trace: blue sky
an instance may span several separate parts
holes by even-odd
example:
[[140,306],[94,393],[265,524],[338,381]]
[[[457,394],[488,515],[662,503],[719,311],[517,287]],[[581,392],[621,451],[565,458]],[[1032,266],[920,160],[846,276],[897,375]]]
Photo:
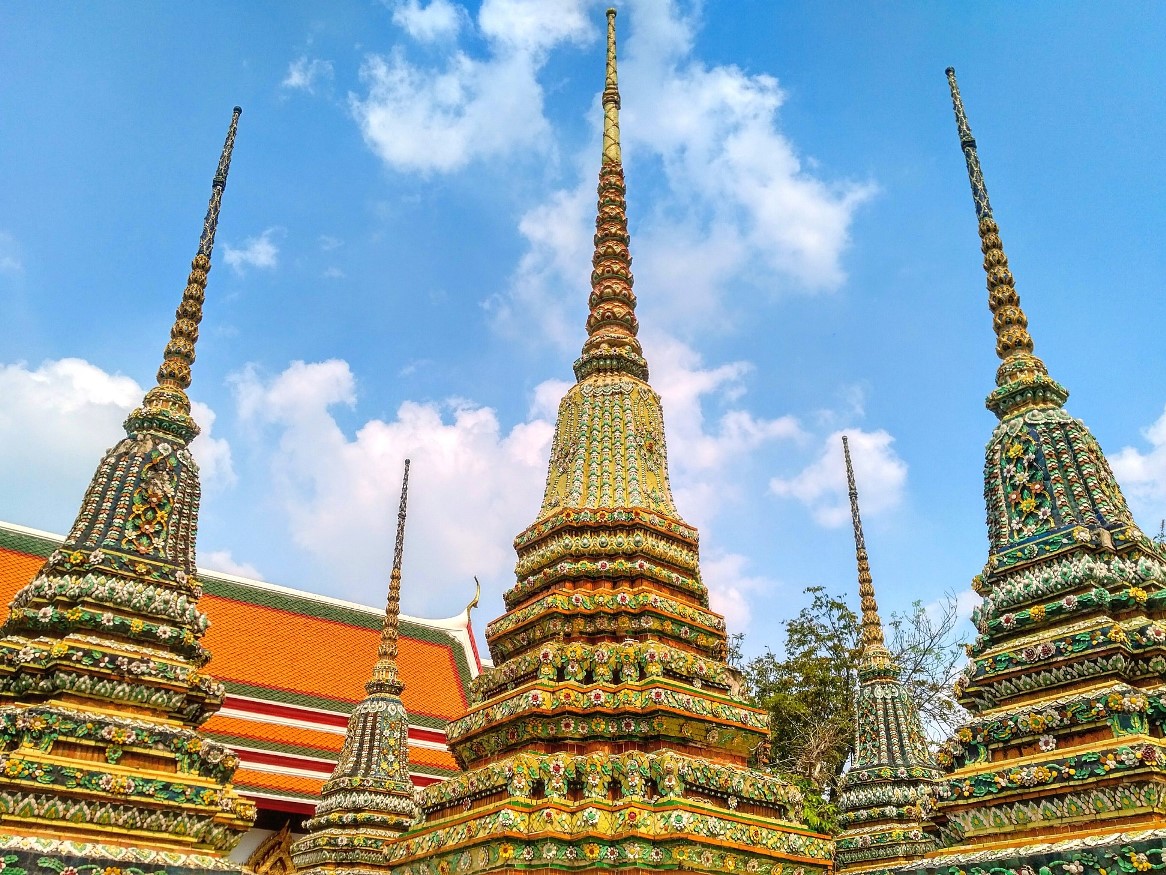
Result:
[[[383,599],[401,459],[414,458],[403,601],[407,613],[449,617],[467,603],[476,573],[486,587],[478,628],[498,613],[513,570],[512,537],[535,517],[543,482],[554,410],[584,336],[602,79],[603,5],[583,2],[403,0],[314,4],[6,5],[0,12],[0,189],[0,519],[58,532],[68,529],[89,476],[155,371],[194,250],[218,152],[234,103],[244,108],[219,234],[192,390],[205,433],[196,447],[205,475],[199,558],[206,566],[378,605]],[[884,611],[965,591],[986,555],[981,468],[994,417],[982,407],[996,368],[973,212],[942,70],[956,66],[999,224],[1039,353],[1108,452],[1139,521],[1152,534],[1166,513],[1163,266],[1162,53],[1166,13],[1152,5],[1033,4],[637,2],[620,5],[622,123],[641,335],[665,409],[674,486],[682,515],[701,528],[704,579],[752,653],[778,643],[808,584],[852,593],[854,570],[837,433],[851,434],[875,580]]]

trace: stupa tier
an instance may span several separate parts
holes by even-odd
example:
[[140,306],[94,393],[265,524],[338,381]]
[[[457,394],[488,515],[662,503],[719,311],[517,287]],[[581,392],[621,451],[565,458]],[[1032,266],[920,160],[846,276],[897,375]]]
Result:
[[235,869],[225,858],[253,822],[256,808],[231,788],[238,759],[229,749],[202,736],[197,728],[222,705],[223,686],[201,671],[211,656],[200,643],[208,621],[197,604],[202,591],[196,575],[195,548],[200,492],[198,469],[188,445],[198,432],[187,395],[218,217],[241,110],[235,108],[216,174],[201,238],[155,385],[125,423],[126,435],[100,462],[68,537],[31,582],[16,595],[0,635],[0,855],[9,869],[126,872],[165,871],[174,875]]
[[1135,524],[1103,452],[1084,424],[1062,408],[1068,394],[1036,356],[984,184],[977,152],[953,73],[947,72],[976,208],[1000,365],[988,406],[1001,418],[986,449],[985,482],[990,548],[988,564],[973,586],[985,599],[973,617],[980,633],[969,650],[971,660],[957,684],[958,699],[974,715],[939,752],[939,763],[949,774],[941,789],[938,819],[944,847],[923,862],[927,871],[948,872],[950,867],[1052,869],[1077,875],[1138,868],[1161,853],[1166,795],[1166,751],[1162,743],[1163,685],[1166,667],[1166,556]]
[[679,517],[670,491],[661,401],[648,383],[648,366],[638,342],[619,133],[614,10],[609,10],[603,141],[587,340],[575,368],[577,380],[560,404],[544,499],[536,521],[517,538],[517,583],[505,594],[506,614],[488,626],[487,637],[496,666],[474,681],[468,714],[450,725],[446,736],[465,773],[421,791],[422,821],[389,849],[397,875],[563,869],[575,871],[648,870],[780,872],[791,866],[824,873],[832,853],[830,840],[801,826],[801,796],[795,788],[748,765],[768,737],[767,715],[744,701],[738,676],[727,664],[724,619],[711,610],[699,570],[697,532]]
[[842,438],[853,524],[861,610],[860,656],[855,704],[855,739],[853,760],[843,779],[838,805],[843,832],[835,838],[835,864],[844,873],[889,873],[902,864],[916,860],[935,847],[935,829],[928,819],[933,810],[935,787],[941,776],[934,763],[915,703],[901,681],[901,669],[886,646],[861,522],[856,483],[846,436]]

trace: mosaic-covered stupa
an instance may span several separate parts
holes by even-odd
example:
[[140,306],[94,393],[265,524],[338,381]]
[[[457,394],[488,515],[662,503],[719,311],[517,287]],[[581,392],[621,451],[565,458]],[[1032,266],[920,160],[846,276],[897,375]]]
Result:
[[400,697],[405,687],[400,679],[398,661],[401,574],[408,489],[409,460],[405,460],[393,560],[384,621],[372,677],[366,685],[367,696],[350,714],[344,743],[333,774],[324,785],[314,817],[305,823],[309,835],[292,845],[290,854],[299,873],[358,872],[387,872],[391,867],[389,846],[417,820],[419,814],[409,768],[408,715]]
[[201,588],[196,574],[195,545],[200,493],[198,469],[188,447],[198,432],[187,396],[219,213],[241,110],[236,107],[223,148],[199,245],[155,385],[125,422],[126,436],[101,459],[68,537],[31,582],[17,593],[0,633],[0,862],[8,873],[181,875],[233,869],[225,858],[254,819],[256,809],[231,788],[237,757],[227,748],[202,736],[197,729],[222,704],[223,687],[202,671],[211,655],[199,642],[208,624],[198,605]]
[[947,72],[976,211],[1000,366],[987,405],[1000,419],[986,449],[985,488],[990,546],[988,564],[973,584],[984,600],[974,617],[979,633],[955,692],[973,716],[940,751],[940,765],[947,771],[937,815],[944,846],[917,866],[929,872],[1109,875],[1163,868],[1162,842],[1166,835],[1166,753],[1162,741],[1166,668],[1166,562],[1159,548],[1136,526],[1103,452],[1084,424],[1063,409],[1068,393],[1037,358],[998,231],[953,70]]
[[900,668],[885,643],[861,521],[856,483],[847,438],[842,438],[854,535],[861,606],[860,650],[855,710],[855,744],[852,765],[844,777],[838,802],[842,832],[836,839],[835,863],[840,872],[885,873],[934,849],[934,829],[927,818],[933,806],[934,787],[941,777],[931,757],[916,705],[901,682]]
[[711,610],[699,570],[697,532],[679,517],[670,489],[660,398],[648,383],[648,367],[637,337],[619,132],[614,10],[609,10],[602,157],[587,337],[574,369],[577,381],[560,403],[544,499],[536,521],[516,538],[518,583],[504,595],[507,613],[489,626],[486,635],[496,667],[476,678],[468,714],[448,727],[449,744],[465,773],[421,791],[422,821],[395,840],[369,831],[352,838],[362,849],[348,857],[352,869],[389,865],[400,875],[561,870],[577,871],[826,872],[832,843],[799,825],[801,799],[797,790],[749,765],[767,738],[767,714],[744,701],[737,674],[726,664],[727,644],[724,619]]

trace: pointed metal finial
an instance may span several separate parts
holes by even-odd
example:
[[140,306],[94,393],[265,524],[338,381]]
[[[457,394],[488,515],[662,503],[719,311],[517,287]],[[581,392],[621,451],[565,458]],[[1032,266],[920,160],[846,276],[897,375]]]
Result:
[[399,575],[402,565],[405,527],[407,508],[407,496],[409,472],[411,461],[407,458],[404,462],[404,470],[399,505],[397,527],[394,548],[394,556],[392,570]]
[[195,353],[215,235],[241,108],[235,106],[216,172],[212,182],[212,191],[197,252],[194,259],[157,376],[157,385],[148,392],[141,407],[127,418],[126,426],[129,431],[147,430],[165,433],[171,437],[188,443],[200,431],[190,415],[190,403],[185,391],[191,384],[191,367],[195,359]]
[[859,591],[861,603],[861,639],[863,651],[885,646],[882,624],[878,612],[870,566],[866,549],[859,510],[857,490],[848,444],[848,438],[844,435],[842,439],[854,535],[858,573]]
[[979,162],[975,139],[971,132],[962,101],[953,67],[947,67],[946,73],[951,93],[961,147],[964,153],[976,212],[978,220],[992,216],[992,210]]
[[406,458],[401,489],[393,560],[386,609],[378,651],[378,658],[373,670],[372,680],[366,684],[366,690],[369,694],[386,693],[399,696],[405,686],[400,681],[397,661],[398,655],[401,571],[403,553],[410,460]]
[[198,252],[206,257],[211,258],[218,221],[222,195],[225,189],[232,155],[238,120],[243,110],[237,105],[234,110],[222,151],[219,164],[212,182],[212,193],[205,219]]
[[240,107],[235,106],[216,172],[212,182],[212,190],[198,248],[171,334],[171,339],[164,352],[164,359],[157,375],[158,385],[186,390],[191,382],[191,366],[195,358],[195,347],[198,337],[198,326],[201,320],[207,278],[222,201],[232,156],[238,121],[242,111]]
[[588,337],[584,344],[581,357],[575,362],[574,371],[580,381],[593,372],[622,372],[646,381],[649,370],[637,337],[639,323],[636,319],[626,206],[626,195],[620,145],[619,116],[620,101],[616,65],[615,9],[608,9],[607,71],[602,100],[604,115],[602,159],[599,176],[595,245],[587,325]]
[[618,87],[615,20],[617,13],[614,8],[609,8],[606,13],[607,17],[607,46],[605,87],[602,96],[602,103],[604,111],[603,144],[602,157],[603,163],[621,163],[621,151],[619,121],[619,111],[621,104]]
[[988,398],[987,405],[1002,418],[1039,407],[1061,406],[1068,396],[1068,391],[1051,379],[1043,362],[1033,354],[1034,345],[1003,247],[998,226],[994,219],[979,161],[976,142],[967,119],[953,68],[948,66],[946,72],[951,94],[961,148],[964,155],[978,222],[994,329],[997,353],[1002,362],[996,377],[998,389]]

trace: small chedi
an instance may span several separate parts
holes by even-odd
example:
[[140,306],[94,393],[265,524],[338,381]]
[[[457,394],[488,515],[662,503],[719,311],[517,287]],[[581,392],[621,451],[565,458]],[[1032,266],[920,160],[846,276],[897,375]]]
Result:
[[843,831],[836,839],[835,862],[839,872],[886,873],[907,862],[915,860],[934,848],[934,828],[927,819],[932,807],[934,789],[941,776],[932,759],[916,706],[900,681],[900,669],[885,644],[861,522],[856,483],[846,436],[842,438],[853,525],[861,606],[859,681],[855,703],[855,741],[853,762],[844,777],[838,803]]
[[200,491],[198,470],[188,446],[198,432],[187,396],[219,212],[241,110],[235,109],[220,159],[198,248],[155,385],[125,423],[127,435],[101,460],[68,537],[32,581],[17,594],[0,634],[0,858],[5,872],[78,873],[126,872],[135,875],[164,871],[170,875],[232,870],[226,857],[255,817],[254,804],[241,798],[230,785],[238,758],[228,749],[201,736],[197,728],[220,707],[224,690],[201,670],[211,656],[199,642],[208,622],[198,606],[195,547]]
[[394,554],[385,617],[372,678],[366,685],[367,697],[351,713],[342,750],[331,778],[324,784],[314,818],[305,823],[310,835],[291,846],[291,856],[298,871],[307,873],[352,872],[387,872],[391,867],[385,848],[412,825],[419,815],[409,770],[408,715],[400,697],[404,687],[399,677],[398,656],[401,575],[410,462],[405,460]]
[[976,210],[1000,365],[987,405],[1001,419],[986,449],[985,483],[990,549],[988,563],[973,585],[985,600],[973,618],[980,633],[969,650],[971,659],[956,687],[958,699],[974,715],[941,749],[938,762],[948,774],[940,789],[936,818],[944,846],[913,867],[929,873],[1096,875],[1164,868],[1162,844],[1166,834],[1166,756],[1162,739],[1166,710],[1166,556],[1135,524],[1103,452],[1086,427],[1063,409],[1068,393],[1037,358],[998,231],[953,70],[947,73]]
[[648,383],[648,367],[637,338],[619,132],[614,9],[609,11],[602,159],[587,338],[575,367],[577,381],[560,403],[544,499],[537,520],[516,538],[518,583],[504,595],[508,611],[485,632],[496,666],[475,680],[469,713],[448,726],[449,744],[465,773],[420,791],[421,819],[406,833],[372,809],[335,808],[327,790],[308,838],[295,845],[296,864],[324,868],[343,858],[345,871],[427,875],[468,872],[650,870],[826,873],[832,842],[799,825],[801,798],[797,790],[749,765],[768,735],[766,714],[744,702],[737,674],[726,664],[727,642],[723,618],[711,611],[699,571],[697,532],[679,517],[671,496],[660,399]]

